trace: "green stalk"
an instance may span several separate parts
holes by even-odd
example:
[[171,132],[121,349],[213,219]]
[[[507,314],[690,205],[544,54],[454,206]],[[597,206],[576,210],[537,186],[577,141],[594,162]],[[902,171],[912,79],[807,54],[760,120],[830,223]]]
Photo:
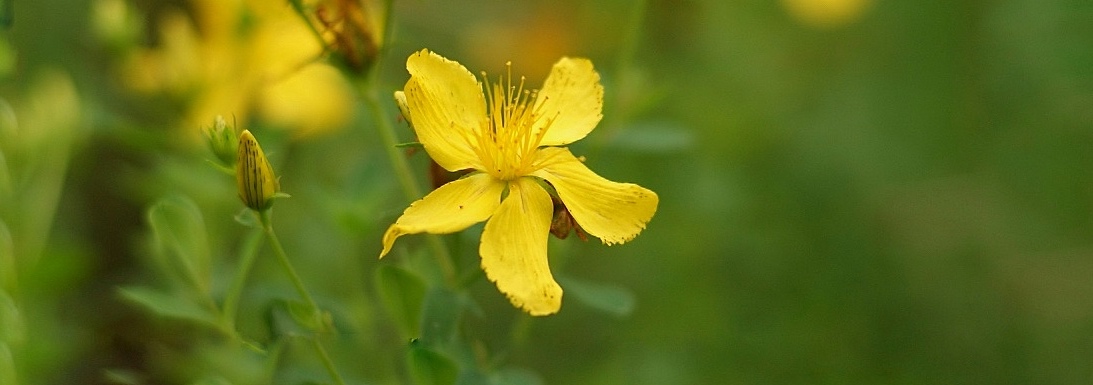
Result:
[[317,338],[312,339],[313,345],[323,364],[334,380],[339,385],[345,385],[344,380],[337,371],[329,355]]
[[[323,324],[321,310],[309,292],[305,287],[301,278],[292,265],[285,252],[273,228],[269,213],[270,209],[259,212],[259,218],[276,256],[298,293],[310,307],[313,319],[319,325]],[[331,378],[339,385],[345,385],[345,382],[337,371],[326,351],[318,340],[317,335],[312,338],[314,346]]]
[[300,296],[302,297],[311,309],[316,320],[320,322],[319,315],[320,310],[316,302],[305,287],[302,280],[292,265],[285,252],[272,226],[271,220],[269,216],[269,209],[259,213],[260,220],[263,227],[278,260],[287,275]]
[[[365,84],[359,88],[368,106],[372,111],[375,122],[385,149],[405,196],[410,201],[416,200],[423,196],[422,190],[417,182],[406,158],[402,152],[397,146],[398,140],[394,129],[382,107],[375,92],[371,91]],[[449,287],[455,287],[457,280],[455,268],[450,253],[439,236],[426,234],[426,240],[434,256]]]

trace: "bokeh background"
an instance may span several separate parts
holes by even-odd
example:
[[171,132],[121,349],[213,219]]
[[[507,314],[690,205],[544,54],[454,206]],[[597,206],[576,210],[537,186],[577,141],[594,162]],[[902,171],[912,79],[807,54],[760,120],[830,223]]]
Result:
[[[572,148],[608,179],[642,184],[660,194],[660,209],[646,230],[631,243],[607,247],[594,240],[551,241],[556,274],[570,278],[562,311],[553,317],[525,319],[483,278],[470,287],[480,312],[466,317],[462,329],[495,366],[519,367],[508,383],[593,384],[1083,384],[1093,380],[1093,2],[1069,0],[498,1],[396,0],[377,72],[377,92],[386,95],[405,83],[404,58],[427,47],[472,69],[500,73],[506,61],[536,85],[560,56],[585,56],[597,64],[607,91],[605,119],[589,137]],[[162,318],[119,294],[119,286],[163,287],[164,273],[152,260],[147,209],[164,196],[185,196],[199,206],[208,234],[214,292],[227,284],[245,228],[231,218],[241,210],[232,181],[205,162],[213,157],[199,140],[200,129],[218,113],[257,133],[291,197],[276,204],[278,231],[306,281],[337,315],[341,337],[332,347],[336,362],[353,383],[408,383],[403,361],[407,344],[377,305],[374,270],[386,262],[427,270],[428,263],[376,260],[381,232],[406,206],[374,126],[374,115],[336,69],[291,61],[317,53],[286,3],[182,0],[0,0],[0,117],[2,245],[4,286],[1,360],[26,384],[191,383],[191,374],[234,365],[193,322]],[[264,302],[293,294],[265,250],[243,299],[241,327],[261,336]],[[303,348],[287,352],[275,383],[327,381]],[[445,240],[468,251],[457,264],[474,270],[475,229]],[[575,297],[570,287],[590,283],[606,294],[608,305]],[[425,157],[420,153],[411,159],[425,181]],[[384,106],[392,122],[397,114],[393,101]],[[266,87],[269,76],[292,78]],[[402,140],[412,134],[398,123]]]

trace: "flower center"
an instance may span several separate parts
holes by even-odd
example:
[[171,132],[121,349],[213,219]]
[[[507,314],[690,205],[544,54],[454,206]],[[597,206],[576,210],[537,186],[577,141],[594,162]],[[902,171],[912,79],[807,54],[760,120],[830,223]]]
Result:
[[511,180],[530,173],[537,149],[551,121],[546,122],[539,130],[535,126],[541,116],[534,107],[538,90],[525,90],[523,76],[517,86],[512,85],[511,62],[508,62],[508,76],[500,77],[492,85],[484,72],[482,76],[486,93],[487,115],[471,142],[486,171],[500,180]]

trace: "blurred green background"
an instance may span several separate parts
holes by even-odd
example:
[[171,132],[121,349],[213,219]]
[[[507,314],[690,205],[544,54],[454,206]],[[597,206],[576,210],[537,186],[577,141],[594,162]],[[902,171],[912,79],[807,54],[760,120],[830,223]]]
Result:
[[[920,384],[1082,384],[1093,380],[1093,2],[1070,0],[921,1],[841,0],[729,1],[464,1],[396,0],[384,57],[379,58],[378,91],[385,96],[405,83],[404,58],[426,47],[470,68],[498,73],[508,60],[536,86],[559,56],[585,56],[597,64],[607,91],[605,119],[590,136],[572,147],[596,172],[612,180],[637,183],[659,193],[661,207],[647,229],[631,243],[608,247],[596,241],[551,240],[555,273],[626,289],[636,302],[630,314],[602,312],[569,294],[559,315],[527,321],[484,279],[471,286],[482,313],[465,318],[465,331],[495,358],[551,384]],[[2,324],[14,349],[3,350],[22,383],[172,383],[217,355],[193,343],[194,325],[159,318],[118,296],[117,286],[161,284],[162,275],[149,260],[146,209],[162,196],[182,193],[200,206],[215,258],[214,285],[226,286],[237,245],[247,230],[231,219],[240,209],[232,180],[206,165],[211,156],[196,138],[199,127],[185,124],[187,94],[151,97],[126,87],[120,58],[130,49],[162,47],[163,14],[197,15],[200,2],[133,0],[123,17],[104,17],[97,0],[1,0],[8,25],[0,41],[0,130],[8,173],[0,181],[8,200],[0,205],[11,238],[0,243],[14,258],[18,284],[2,305],[19,310],[23,341],[12,342],[16,320]],[[378,300],[372,281],[377,262],[380,235],[405,206],[367,109],[352,97],[346,122],[318,134],[300,135],[262,116],[243,119],[259,137],[292,198],[277,202],[278,231],[306,281],[338,315],[339,331],[350,338],[333,348],[337,363],[357,383],[384,383],[397,377],[404,343],[380,311],[365,306]],[[263,298],[292,294],[265,250],[242,306],[241,326],[260,331]],[[446,240],[471,251],[458,264],[474,269],[474,229]],[[276,383],[301,383],[312,377],[282,373]],[[515,347],[499,349],[511,333],[523,336]],[[424,156],[412,158],[424,181]]]

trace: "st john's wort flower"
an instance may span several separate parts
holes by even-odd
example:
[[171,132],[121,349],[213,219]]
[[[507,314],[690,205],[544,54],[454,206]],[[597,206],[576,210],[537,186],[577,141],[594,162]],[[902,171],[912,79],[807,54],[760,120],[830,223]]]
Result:
[[403,91],[395,95],[425,150],[436,163],[450,171],[473,169],[468,176],[445,184],[409,206],[384,235],[381,258],[389,252],[396,239],[403,234],[456,232],[486,220],[479,250],[483,270],[514,305],[533,315],[548,315],[560,310],[562,290],[552,277],[547,260],[547,244],[554,212],[550,188],[554,190],[580,228],[609,245],[626,242],[635,237],[653,216],[659,200],[654,192],[634,184],[612,182],[592,172],[564,146],[587,136],[602,118],[603,86],[589,59],[563,58],[556,63],[540,91],[524,90],[523,79],[513,85],[511,74],[492,83],[484,75],[481,84],[464,66],[424,49],[408,57],[407,68],[411,76]]

